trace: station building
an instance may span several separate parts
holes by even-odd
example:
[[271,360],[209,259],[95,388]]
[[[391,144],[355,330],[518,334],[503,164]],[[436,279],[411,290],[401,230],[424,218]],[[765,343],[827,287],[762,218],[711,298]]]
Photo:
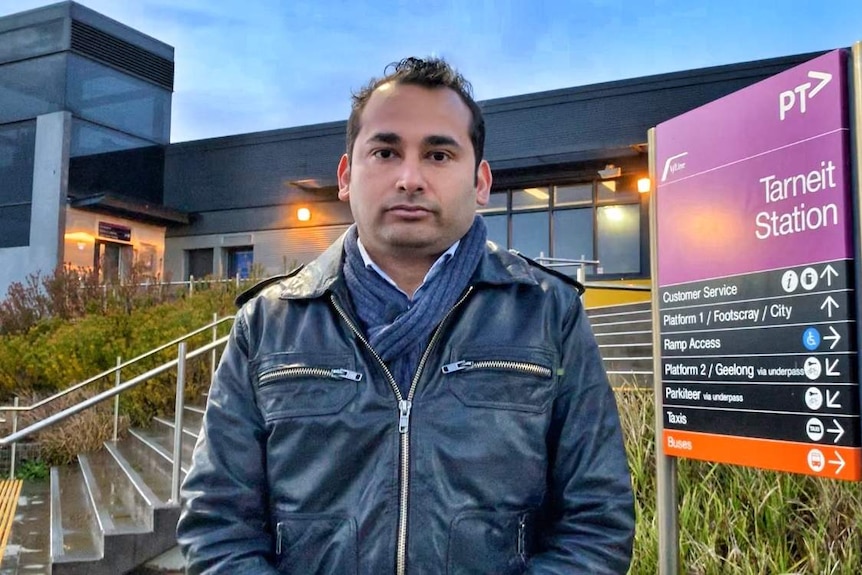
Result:
[[[353,223],[348,204],[338,201],[335,168],[345,148],[346,120],[173,144],[169,142],[175,55],[172,47],[74,2],[67,1],[0,18],[0,292],[34,272],[48,273],[61,264],[97,268],[103,281],[121,280],[133,263],[161,281],[283,273],[314,258]],[[650,76],[482,101],[487,126],[486,153],[495,177],[490,202],[482,211],[493,241],[531,257],[586,261],[586,279],[592,282],[649,283],[649,184],[639,191],[638,182],[648,177],[647,131],[652,126],[820,55],[813,53]],[[558,270],[574,276],[575,265],[563,265]]]

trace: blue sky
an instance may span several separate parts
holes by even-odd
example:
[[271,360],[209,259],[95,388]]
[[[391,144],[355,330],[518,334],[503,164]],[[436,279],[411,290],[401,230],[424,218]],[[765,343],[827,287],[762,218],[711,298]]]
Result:
[[[365,2],[344,0],[80,0],[86,6],[175,47],[176,72],[171,138],[174,142],[347,119],[350,93],[384,71],[386,64],[406,56],[436,54],[454,63],[472,83],[479,100],[847,46],[862,38],[862,0],[556,0],[514,1],[466,0]],[[49,4],[51,0],[1,0],[0,16]]]

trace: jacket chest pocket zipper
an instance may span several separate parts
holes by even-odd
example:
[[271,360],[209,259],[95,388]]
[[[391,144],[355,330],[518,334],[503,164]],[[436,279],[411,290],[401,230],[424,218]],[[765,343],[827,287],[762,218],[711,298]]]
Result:
[[478,369],[493,370],[514,371],[530,375],[547,378],[552,377],[552,371],[550,368],[537,364],[526,362],[502,360],[481,360],[477,361],[465,360],[459,361],[447,364],[442,367],[442,373],[447,374],[465,370],[474,370]]
[[341,379],[359,382],[362,378],[362,374],[347,369],[333,368],[297,367],[283,367],[265,371],[258,377],[259,387],[263,387],[281,379],[304,378],[332,379],[337,380]]

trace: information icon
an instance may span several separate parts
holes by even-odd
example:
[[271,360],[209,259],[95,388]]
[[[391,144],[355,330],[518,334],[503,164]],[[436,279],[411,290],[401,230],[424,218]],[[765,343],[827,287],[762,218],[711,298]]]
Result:
[[820,376],[822,371],[822,367],[818,359],[813,357],[808,357],[805,361],[803,366],[804,372],[807,377],[812,380],[816,379]]
[[817,418],[810,418],[806,424],[806,432],[809,438],[813,441],[819,441],[823,438],[825,431],[824,427],[821,421]]
[[805,330],[802,337],[802,342],[805,348],[812,351],[818,348],[821,342],[821,334],[816,328],[810,327]]
[[818,280],[818,274],[816,270],[812,267],[806,267],[800,274],[800,283],[803,289],[809,291],[815,288],[817,284]]
[[817,387],[811,387],[806,390],[805,395],[805,402],[808,408],[814,410],[819,410],[823,403],[823,397],[822,393]]
[[785,292],[790,293],[794,292],[797,289],[799,281],[797,273],[792,269],[784,272],[781,281],[781,285]]
[[822,471],[825,466],[825,458],[822,452],[818,449],[811,449],[808,454],[807,459],[808,464],[811,469],[816,472]]

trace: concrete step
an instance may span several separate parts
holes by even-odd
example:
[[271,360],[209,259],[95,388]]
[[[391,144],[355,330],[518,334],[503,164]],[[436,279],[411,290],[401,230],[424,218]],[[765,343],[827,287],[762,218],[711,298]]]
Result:
[[652,344],[652,332],[648,331],[627,331],[629,332],[607,333],[601,333],[595,334],[596,341],[599,346],[610,345],[641,344]]
[[102,557],[103,550],[98,523],[92,508],[81,468],[77,465],[68,465],[61,467],[54,467],[51,471],[51,559],[55,572],[65,564],[73,565],[82,562],[96,561]]
[[114,458],[107,450],[86,454],[79,454],[78,459],[88,490],[96,517],[103,535],[119,533],[135,533],[146,532],[152,529],[152,516],[150,504],[140,494]]
[[[152,427],[146,429],[130,430],[130,433],[159,456],[163,458],[169,463],[173,463],[174,435],[173,429],[170,426],[155,422]],[[193,441],[187,435],[183,438],[180,464],[182,473],[187,473],[191,463],[194,446]]]
[[154,508],[166,506],[171,499],[172,491],[172,468],[170,460],[154,450],[151,446],[140,439],[138,431],[131,431],[129,436],[117,442],[112,448],[117,452],[152,493]]
[[653,385],[653,342],[651,302],[593,308],[587,311],[609,381],[614,387],[627,386],[649,387]]
[[203,417],[205,410],[205,406],[190,405],[186,405],[183,418],[184,418],[184,426],[191,430],[193,430],[197,433],[201,429]]
[[599,349],[603,359],[606,362],[610,360],[619,360],[633,358],[640,360],[645,357],[652,358],[652,342],[647,343],[627,343],[605,344],[600,344]]
[[591,318],[602,316],[612,316],[621,314],[651,312],[651,302],[646,302],[638,302],[627,304],[616,305],[588,308],[586,311]]
[[597,335],[609,333],[624,333],[631,332],[652,333],[652,323],[650,318],[642,319],[637,318],[633,319],[627,318],[615,318],[615,320],[597,324],[591,324],[593,333]]

